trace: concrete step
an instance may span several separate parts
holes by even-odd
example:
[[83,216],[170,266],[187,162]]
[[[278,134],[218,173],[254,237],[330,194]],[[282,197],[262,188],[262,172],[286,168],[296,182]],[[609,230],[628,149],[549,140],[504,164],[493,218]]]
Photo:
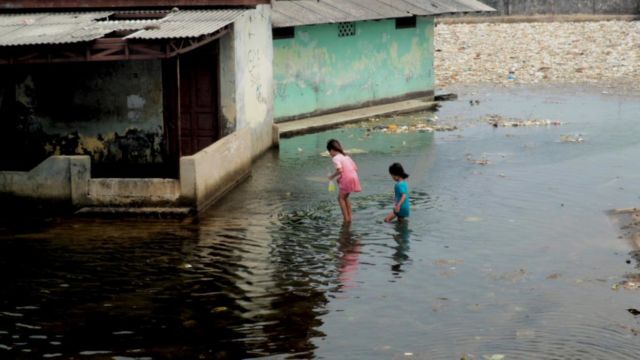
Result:
[[180,195],[180,181],[173,179],[165,179],[155,178],[145,179],[106,178],[90,179],[88,200],[90,205],[94,206],[117,207],[138,207],[146,205],[151,206],[166,206],[176,202]]
[[86,207],[82,208],[75,213],[76,216],[106,218],[148,218],[171,219],[183,219],[195,215],[194,209],[186,207],[97,207]]

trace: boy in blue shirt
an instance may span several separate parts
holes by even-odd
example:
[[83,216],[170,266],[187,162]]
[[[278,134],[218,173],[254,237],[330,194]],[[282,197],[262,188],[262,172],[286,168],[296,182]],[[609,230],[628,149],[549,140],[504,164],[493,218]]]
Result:
[[394,187],[394,210],[386,216],[384,220],[386,222],[392,222],[396,217],[400,223],[404,221],[410,216],[410,210],[408,186],[406,180],[409,176],[404,170],[400,163],[394,163],[389,168],[389,172],[391,176],[396,183]]

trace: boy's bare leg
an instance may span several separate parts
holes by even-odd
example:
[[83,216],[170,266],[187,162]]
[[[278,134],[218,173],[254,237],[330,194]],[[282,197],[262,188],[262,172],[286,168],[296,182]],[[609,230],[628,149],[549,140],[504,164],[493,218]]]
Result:
[[392,221],[396,218],[396,214],[393,212],[389,213],[385,218],[384,221],[388,223]]

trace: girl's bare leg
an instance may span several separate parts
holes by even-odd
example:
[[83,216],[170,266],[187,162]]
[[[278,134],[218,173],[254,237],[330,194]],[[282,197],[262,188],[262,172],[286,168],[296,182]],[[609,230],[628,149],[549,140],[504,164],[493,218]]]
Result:
[[352,214],[352,204],[349,198],[349,194],[346,194],[345,199],[347,205],[348,213],[348,221],[351,222],[352,220],[353,215]]
[[346,197],[342,193],[338,195],[338,200],[343,217],[344,222],[350,222],[349,216],[348,212],[347,201]]

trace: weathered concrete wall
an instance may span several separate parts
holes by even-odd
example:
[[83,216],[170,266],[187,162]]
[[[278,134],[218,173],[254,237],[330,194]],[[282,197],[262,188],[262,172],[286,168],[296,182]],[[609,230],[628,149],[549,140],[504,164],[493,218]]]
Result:
[[480,0],[497,10],[497,14],[502,15],[524,15],[547,14],[636,14],[640,13],[640,0]]
[[33,199],[71,203],[73,198],[81,199],[77,192],[82,192],[86,191],[86,184],[89,178],[89,174],[87,168],[90,164],[88,157],[78,156],[52,156],[28,172],[8,171],[4,171],[0,172],[0,194]]
[[253,155],[251,146],[252,128],[246,127],[235,132],[194,155],[180,158],[180,180],[168,179],[131,179],[113,178],[91,179],[91,161],[89,156],[51,156],[32,170],[23,172],[11,171],[0,171],[0,195],[69,203],[77,207],[88,206],[134,207],[143,206],[188,206],[202,210],[218,199],[250,174]]
[[431,17],[417,19],[416,28],[396,29],[394,20],[356,22],[356,36],[338,37],[338,24],[328,24],[296,27],[294,39],[279,39],[274,41],[275,115],[276,121],[329,110],[399,97],[415,93],[432,91],[434,87],[433,60],[434,21]]
[[75,205],[106,206],[166,206],[175,205],[180,195],[180,184],[178,180],[170,179],[133,179],[111,178],[104,178],[102,179],[93,179],[89,180],[88,195],[85,202]]
[[[114,207],[129,206],[170,206],[179,204],[180,186],[178,180],[170,179],[118,179],[114,178],[96,179],[91,179],[91,160],[89,156],[51,156],[33,169],[25,172],[11,171],[0,172],[0,195],[7,195],[20,198],[63,203],[77,207],[88,206],[110,206]],[[191,206],[196,204],[185,204]]]
[[251,128],[245,127],[220,140],[194,155],[180,158],[180,182],[182,203],[197,204],[197,209],[201,210],[207,207],[231,189],[240,181],[250,174],[253,155],[250,145],[252,140],[253,132]]
[[68,155],[81,154],[90,156],[95,164],[155,164],[163,162],[163,124],[161,63],[157,61],[131,62],[62,64],[10,68],[15,86],[15,102],[5,98],[1,105],[8,110],[0,112],[0,137],[4,146],[3,150],[13,149],[18,167],[22,165],[25,171],[52,155]]
[[235,31],[231,31],[219,39],[220,55],[220,118],[222,122],[222,135],[225,136],[233,133],[236,129],[237,108],[236,99],[236,71],[235,48],[235,39],[234,35]]
[[273,145],[273,54],[273,45],[271,33],[271,7],[267,5],[260,5],[255,10],[249,11],[234,23],[235,69],[235,82],[236,86],[235,97],[237,110],[236,127],[240,129],[247,127],[251,129],[252,158],[258,156]]

